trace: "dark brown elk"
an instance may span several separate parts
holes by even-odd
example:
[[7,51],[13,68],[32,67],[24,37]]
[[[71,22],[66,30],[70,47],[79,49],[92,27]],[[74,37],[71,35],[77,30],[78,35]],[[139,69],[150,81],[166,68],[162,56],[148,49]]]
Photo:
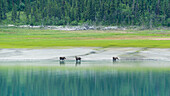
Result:
[[62,61],[66,59],[65,57],[60,57],[60,61],[61,59]]
[[75,56],[76,60],[77,61],[81,61],[81,57],[79,57]]
[[119,59],[118,57],[113,57],[113,61],[115,61]]

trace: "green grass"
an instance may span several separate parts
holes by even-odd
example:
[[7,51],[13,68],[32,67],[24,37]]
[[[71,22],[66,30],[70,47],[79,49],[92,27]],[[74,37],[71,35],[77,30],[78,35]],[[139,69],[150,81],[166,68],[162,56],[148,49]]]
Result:
[[66,46],[85,47],[142,47],[161,48],[170,48],[170,40],[152,40],[152,38],[170,38],[170,31],[168,30],[145,30],[141,31],[137,30],[132,30],[120,31],[122,30],[116,31],[98,31],[94,30],[86,31],[62,31],[52,30],[32,29],[12,28],[0,28],[0,48],[42,48],[49,47]]

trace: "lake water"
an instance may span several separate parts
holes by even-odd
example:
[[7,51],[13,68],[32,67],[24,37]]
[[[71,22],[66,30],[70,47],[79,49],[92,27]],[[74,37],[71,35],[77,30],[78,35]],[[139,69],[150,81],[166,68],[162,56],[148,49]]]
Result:
[[110,61],[82,61],[81,64],[77,63],[77,64],[73,61],[60,62],[53,60],[45,60],[43,61],[0,61],[0,96],[170,96],[170,62],[164,61],[151,61],[153,60],[139,61],[127,60],[114,62]]

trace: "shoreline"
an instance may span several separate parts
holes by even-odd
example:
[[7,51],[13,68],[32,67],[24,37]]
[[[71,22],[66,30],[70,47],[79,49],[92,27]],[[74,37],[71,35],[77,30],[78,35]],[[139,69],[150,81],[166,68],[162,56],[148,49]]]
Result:
[[0,49],[0,61],[6,61],[4,60],[11,61],[9,60],[18,61],[29,61],[48,60],[58,60],[58,58],[63,56],[67,58],[67,60],[74,60],[76,55],[82,57],[83,60],[111,60],[112,57],[119,57],[121,61],[122,60],[157,60],[170,61],[169,59],[170,57],[170,48],[143,48],[137,47],[139,48],[129,47],[111,47],[107,48],[99,47],[58,47],[58,50],[56,46],[55,49],[53,48],[38,49],[20,48],[14,48]]
[[166,26],[162,26],[150,28],[146,28],[146,26],[109,26],[93,25],[85,25],[87,24],[83,25],[79,25],[75,26],[69,25],[58,26],[52,25],[43,25],[45,26],[39,25],[35,26],[27,25],[17,25],[9,24],[7,25],[0,25],[0,27],[5,28],[5,27],[10,28],[23,28],[36,29],[40,29],[55,30],[69,31],[73,31],[86,30],[130,30],[128,29],[137,30],[153,30],[157,29],[158,30],[167,29],[169,30],[170,28]]

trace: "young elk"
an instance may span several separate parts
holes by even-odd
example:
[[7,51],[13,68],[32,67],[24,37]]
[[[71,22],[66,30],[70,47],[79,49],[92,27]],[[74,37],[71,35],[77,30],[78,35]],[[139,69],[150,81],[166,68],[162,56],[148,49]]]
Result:
[[118,57],[113,57],[113,61],[115,61],[119,59]]
[[60,61],[64,61],[66,58],[64,57],[60,57]]
[[79,57],[75,56],[76,60],[76,62],[79,61],[81,61],[81,57]]

